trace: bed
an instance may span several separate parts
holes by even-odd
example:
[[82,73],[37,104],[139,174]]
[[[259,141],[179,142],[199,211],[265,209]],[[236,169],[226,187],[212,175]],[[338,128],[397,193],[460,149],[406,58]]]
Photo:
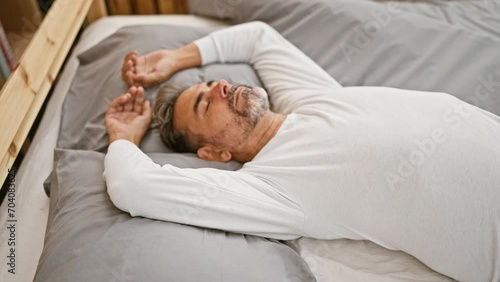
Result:
[[[0,267],[3,281],[35,281],[93,280],[136,281],[143,277],[152,282],[162,276],[161,272],[155,273],[153,266],[162,267],[151,262],[148,276],[143,272],[128,272],[123,262],[115,262],[116,258],[126,257],[130,260],[145,254],[136,249],[128,253],[120,251],[125,246],[113,242],[117,237],[110,237],[100,243],[88,256],[102,250],[113,253],[109,261],[104,258],[101,265],[93,265],[88,258],[79,260],[68,254],[75,250],[76,241],[69,241],[61,234],[72,230],[59,227],[56,218],[64,220],[64,211],[56,210],[58,193],[53,183],[75,188],[71,171],[84,167],[95,174],[100,170],[96,165],[105,151],[103,136],[87,142],[77,135],[79,130],[64,125],[79,120],[71,119],[61,122],[66,96],[75,87],[73,80],[83,65],[96,63],[96,46],[102,46],[123,34],[153,33],[165,27],[182,26],[188,35],[197,36],[224,25],[257,20],[268,22],[325,69],[343,85],[379,85],[421,90],[447,92],[496,114],[500,114],[500,88],[495,84],[500,74],[500,53],[497,48],[500,35],[500,4],[496,1],[409,3],[378,3],[370,1],[218,1],[193,1],[189,2],[190,13],[212,18],[211,20],[191,15],[187,16],[107,17],[87,27],[68,58],[57,84],[35,138],[16,177],[17,192],[16,196],[18,225],[17,242],[17,275],[7,273],[9,265],[4,264]],[[234,281],[237,274],[246,275],[237,281],[255,281],[261,278],[243,271],[256,268],[258,264],[243,269],[242,265],[257,260],[274,262],[273,267],[263,272],[274,281],[450,281],[453,280],[433,271],[408,254],[388,250],[367,241],[334,240],[324,241],[303,238],[294,241],[280,242],[212,231],[197,230],[201,234],[222,238],[217,244],[232,246],[235,257],[228,255],[224,267],[219,266],[216,273],[224,278],[215,279],[213,269],[200,271],[209,264],[194,260],[190,269],[185,263],[198,253],[190,253],[184,249],[176,249],[177,260],[170,262],[171,267],[185,268],[174,276],[175,281],[182,281],[198,270],[206,281]],[[148,141],[150,152],[158,163],[166,162],[165,157],[155,152],[165,153],[152,134]],[[94,9],[97,2],[81,1],[80,13],[74,13],[75,24],[79,26],[90,5]],[[84,127],[92,117],[91,126],[100,123],[98,109],[80,121]],[[368,35],[361,30],[370,24],[378,23],[381,32]],[[239,247],[256,243],[263,248],[262,253],[252,253]],[[94,197],[98,194],[77,194],[82,191],[74,188],[68,199]],[[190,158],[168,156],[180,165],[193,166]],[[249,81],[259,82],[245,66],[238,66]],[[118,238],[127,244],[141,234],[128,234],[127,238]],[[5,227],[7,220],[6,205],[2,205],[1,219]],[[113,212],[109,217],[119,217],[118,222],[131,220]],[[434,38],[429,44],[414,45],[426,38]],[[4,243],[10,234],[4,229],[0,235]],[[51,195],[50,203],[42,187],[43,182]],[[58,71],[45,67],[52,74],[49,87]],[[7,244],[0,246],[1,255],[8,253]],[[220,168],[237,170],[237,163]],[[208,75],[223,75],[219,70],[210,71]],[[191,242],[206,242],[196,237],[190,237]],[[166,246],[177,238],[160,241]],[[185,72],[181,76],[196,76],[200,74]],[[321,40],[313,33],[310,29],[324,36]],[[62,62],[67,54],[56,56]],[[12,129],[14,139],[21,135]],[[205,250],[208,257],[217,252]],[[77,208],[68,201],[66,208]],[[10,81],[4,90],[16,84]],[[17,153],[10,147],[11,158]],[[227,265],[227,259],[238,263]],[[82,101],[73,100],[73,106]],[[107,199],[96,198],[97,203]],[[69,244],[60,246],[61,240]],[[90,268],[96,271],[81,272]],[[109,87],[121,89],[116,84]],[[488,92],[476,90],[481,87]],[[108,268],[108,273],[99,272]],[[408,29],[416,31],[410,35]],[[45,85],[40,77],[40,85]]]

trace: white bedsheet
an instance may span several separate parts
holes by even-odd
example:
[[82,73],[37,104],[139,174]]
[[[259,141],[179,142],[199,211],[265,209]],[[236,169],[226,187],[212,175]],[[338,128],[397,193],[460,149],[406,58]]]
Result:
[[[16,176],[16,213],[17,217],[16,252],[16,275],[7,273],[8,267],[4,262],[0,267],[0,281],[32,281],[42,249],[48,212],[49,200],[44,193],[42,184],[51,171],[53,163],[53,149],[56,145],[61,115],[61,106],[78,67],[77,55],[93,46],[120,28],[128,25],[165,23],[194,26],[221,26],[221,23],[189,15],[172,15],[168,16],[115,16],[102,19],[87,28],[66,64],[51,98],[32,144]],[[434,272],[406,253],[391,251],[369,242],[342,240],[326,241],[302,238],[291,243],[306,260],[319,282],[342,281],[452,281],[452,280]],[[4,259],[8,252],[7,240],[9,234],[7,228],[7,208],[5,202],[0,208],[0,220],[2,228],[0,232],[0,254]]]
[[403,252],[389,250],[371,242],[367,241],[357,241],[344,239],[336,240],[319,240],[307,238],[301,238],[289,244],[295,247],[306,261],[318,282],[356,281],[357,282],[364,281],[368,282],[379,281],[389,282],[402,281],[426,282],[435,281],[455,281],[452,279],[442,275],[432,270],[413,257]]

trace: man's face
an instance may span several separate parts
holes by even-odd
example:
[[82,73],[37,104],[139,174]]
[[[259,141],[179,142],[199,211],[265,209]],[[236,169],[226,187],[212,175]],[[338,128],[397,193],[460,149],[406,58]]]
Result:
[[205,141],[200,145],[210,144],[225,150],[232,151],[241,149],[240,145],[251,133],[261,118],[269,109],[269,104],[267,94],[262,88],[253,88],[243,85],[232,85],[223,80],[197,84],[184,91],[179,97],[175,105],[174,126],[178,131],[186,132],[189,137]]

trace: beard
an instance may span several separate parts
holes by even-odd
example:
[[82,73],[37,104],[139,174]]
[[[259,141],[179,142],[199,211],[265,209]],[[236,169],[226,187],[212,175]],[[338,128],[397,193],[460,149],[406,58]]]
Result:
[[[267,92],[263,89],[259,87],[252,87],[244,85],[235,85],[230,88],[229,94],[229,106],[230,110],[236,114],[244,120],[244,122],[254,127],[261,119],[270,107]],[[240,98],[243,97],[246,99],[245,107],[241,110],[236,107],[235,102],[235,91],[240,87],[244,87],[240,95]]]
[[[268,98],[267,92],[263,89],[259,87],[251,87],[244,85],[235,85],[237,86],[232,86],[228,94],[228,103],[231,111],[236,114],[233,120],[226,125],[221,131],[207,140],[207,143],[213,144],[222,148],[226,148],[228,144],[233,144],[234,140],[240,140],[235,143],[237,144],[248,138],[257,124],[269,109],[270,105]],[[236,89],[241,86],[246,88],[240,93],[240,98],[244,97],[246,101],[245,107],[241,110],[236,107],[235,102],[235,95]]]

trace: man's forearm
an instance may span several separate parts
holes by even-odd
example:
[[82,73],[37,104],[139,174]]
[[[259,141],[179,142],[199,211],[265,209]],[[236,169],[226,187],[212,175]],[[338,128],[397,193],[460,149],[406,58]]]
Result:
[[202,61],[201,59],[201,55],[197,46],[193,43],[190,43],[182,47],[174,50],[175,58],[175,71],[177,72],[189,68],[197,67],[201,66]]

